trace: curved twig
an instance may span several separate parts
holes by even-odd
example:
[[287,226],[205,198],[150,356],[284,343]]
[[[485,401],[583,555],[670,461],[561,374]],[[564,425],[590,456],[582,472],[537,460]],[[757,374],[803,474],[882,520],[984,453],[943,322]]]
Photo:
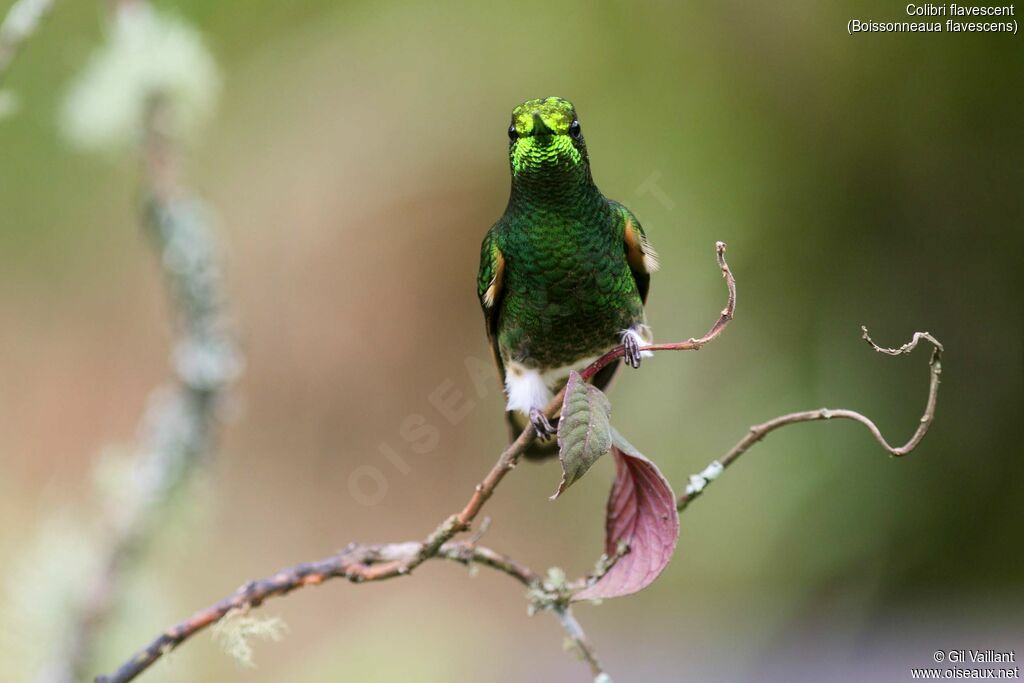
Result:
[[[727,285],[727,304],[714,324],[702,337],[689,339],[682,342],[641,346],[640,351],[673,351],[688,350],[699,351],[706,345],[717,338],[734,317],[736,305],[736,281],[725,259],[726,243],[719,241],[715,245],[717,262]],[[618,346],[602,356],[589,366],[580,372],[582,378],[587,381],[608,364],[624,355],[624,346]],[[565,390],[557,395],[548,408],[548,416],[552,418],[560,407]],[[556,411],[551,411],[553,405]]]
[[700,495],[708,484],[752,446],[777,429],[792,424],[821,420],[838,419],[849,419],[864,425],[879,445],[892,456],[901,457],[915,449],[928,431],[934,419],[941,373],[942,344],[928,332],[916,332],[910,341],[898,348],[884,348],[877,345],[870,337],[866,328],[862,326],[862,338],[877,352],[892,356],[906,355],[913,351],[922,339],[928,342],[933,346],[929,364],[929,387],[925,410],[914,433],[903,446],[893,446],[885,439],[877,425],[869,418],[853,410],[824,408],[787,414],[751,427],[748,433],[722,457],[713,461],[700,473],[692,476],[684,494],[677,499],[677,508],[680,512],[691,502]]

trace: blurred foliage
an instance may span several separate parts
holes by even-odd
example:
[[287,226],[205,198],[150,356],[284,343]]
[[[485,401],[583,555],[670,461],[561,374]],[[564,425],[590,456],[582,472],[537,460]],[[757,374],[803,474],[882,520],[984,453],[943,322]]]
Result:
[[[507,198],[507,113],[522,99],[559,93],[578,107],[600,187],[639,215],[665,263],[653,282],[650,318],[659,341],[702,333],[724,303],[712,245],[724,239],[740,286],[737,319],[722,338],[699,354],[663,355],[619,379],[611,394],[614,424],[679,486],[753,424],[783,412],[823,406],[862,409],[896,442],[910,434],[924,404],[927,354],[892,360],[872,354],[858,337],[861,323],[884,345],[900,345],[917,328],[933,332],[947,348],[937,421],[917,453],[893,462],[854,424],[800,425],[769,436],[683,516],[678,556],[656,585],[636,597],[578,612],[608,667],[639,680],[675,680],[682,669],[702,680],[729,680],[757,665],[764,679],[794,680],[782,654],[812,639],[855,671],[903,677],[951,633],[971,648],[1020,641],[1021,575],[1022,467],[1019,438],[1024,353],[1019,278],[1024,212],[1020,91],[1024,66],[1018,37],[1003,35],[846,35],[848,18],[897,18],[893,3],[473,3],[188,2],[160,3],[201,28],[224,72],[224,106],[191,164],[192,176],[220,214],[236,311],[250,364],[215,472],[220,508],[199,533],[148,559],[130,596],[160,595],[159,611],[139,596],[101,654],[105,666],[166,625],[155,611],[180,617],[253,577],[358,541],[418,538],[463,500],[505,439],[496,381],[465,422],[450,426],[427,398],[444,380],[473,397],[463,359],[488,354],[473,288],[479,241]],[[58,106],[101,34],[101,5],[62,2],[17,60],[6,84],[20,96],[21,112],[0,123],[0,464],[0,559],[13,562],[61,500],[87,488],[91,458],[106,442],[129,440],[146,391],[164,375],[169,328],[159,278],[137,230],[138,172],[132,156],[101,162],[68,149],[57,136]],[[361,587],[326,586],[264,608],[291,626],[283,644],[258,646],[256,671],[241,671],[211,643],[189,645],[147,678],[174,681],[186,670],[221,680],[399,680],[521,680],[542,669],[552,681],[581,674],[559,650],[556,625],[527,618],[519,590],[499,576],[468,581],[459,568],[430,566],[408,581]],[[584,571],[600,550],[607,467],[600,466],[556,503],[545,502],[558,479],[557,467],[520,467],[487,508],[495,522],[487,541],[541,569],[551,564]],[[410,413],[423,414],[443,435],[436,453],[416,455],[401,440],[399,424]],[[387,489],[378,506],[363,506],[350,495],[350,474],[362,464],[382,471]],[[394,652],[406,653],[423,666],[408,670]],[[384,447],[405,459],[405,475]]]

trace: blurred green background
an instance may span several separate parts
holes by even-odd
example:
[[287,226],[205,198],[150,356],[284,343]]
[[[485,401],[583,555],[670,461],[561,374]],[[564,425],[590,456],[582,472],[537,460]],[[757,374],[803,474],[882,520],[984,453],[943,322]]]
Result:
[[[649,314],[658,341],[680,340],[703,332],[723,305],[724,291],[713,260],[714,240],[725,240],[740,289],[736,320],[721,339],[699,354],[662,354],[620,379],[611,395],[616,426],[657,463],[678,489],[754,424],[784,412],[827,406],[862,410],[896,443],[910,435],[924,407],[927,351],[895,360],[873,354],[858,337],[861,323],[886,347],[926,328],[947,346],[937,421],[920,448],[906,459],[890,460],[857,424],[791,426],[757,446],[682,516],[679,552],[659,582],[637,596],[576,610],[615,680],[902,681],[937,648],[1014,648],[1022,642],[1022,307],[1018,284],[1024,223],[1021,38],[1006,34],[846,35],[848,18],[901,20],[899,3],[469,3],[205,2],[163,2],[200,28],[225,73],[219,116],[190,158],[190,178],[218,212],[234,317],[248,359],[220,450],[184,513],[171,518],[132,579],[94,667],[105,671],[166,626],[251,579],[331,552],[349,542],[419,539],[464,500],[506,440],[497,383],[477,401],[464,359],[489,357],[474,288],[480,240],[507,201],[507,114],[522,99],[558,94],[577,104],[599,186],[639,215],[665,264],[653,282]],[[55,121],[65,88],[102,37],[103,9],[95,3],[61,3],[17,60],[6,83],[21,98],[21,111],[0,126],[0,564],[14,566],[57,509],[89,498],[94,458],[111,445],[129,446],[148,391],[165,377],[172,330],[157,266],[137,226],[138,167],[133,155],[103,160],[77,153],[60,140]],[[407,580],[357,587],[335,582],[264,606],[291,627],[283,643],[257,645],[257,669],[242,669],[202,635],[143,677],[150,681],[459,681],[586,680],[584,668],[560,650],[561,632],[553,618],[527,616],[521,589],[499,574],[432,562]],[[521,466],[485,510],[495,520],[486,542],[533,565],[584,572],[600,551],[610,468],[605,463],[558,502],[546,501],[558,480],[557,465]],[[417,456],[400,439],[399,423],[410,413],[423,414],[443,435],[437,452]],[[468,420],[449,425],[427,398],[445,380],[475,403]],[[0,665],[0,679],[23,680],[46,644],[26,637]],[[376,468],[386,484],[373,505],[351,491],[359,466]],[[27,628],[17,609],[0,609],[0,625],[10,636]],[[404,474],[384,455],[389,446],[409,463]]]

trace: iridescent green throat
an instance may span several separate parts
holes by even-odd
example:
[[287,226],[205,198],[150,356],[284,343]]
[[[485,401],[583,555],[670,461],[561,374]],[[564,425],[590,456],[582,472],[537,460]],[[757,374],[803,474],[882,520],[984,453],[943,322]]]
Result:
[[574,143],[568,135],[545,135],[519,138],[510,147],[511,185],[509,208],[514,211],[531,208],[556,210],[561,213],[581,205],[597,204],[605,201],[592,178],[585,148]]

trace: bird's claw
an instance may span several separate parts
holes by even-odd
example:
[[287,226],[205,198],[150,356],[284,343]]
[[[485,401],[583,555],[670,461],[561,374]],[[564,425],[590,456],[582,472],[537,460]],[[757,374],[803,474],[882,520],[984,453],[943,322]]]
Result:
[[532,425],[540,438],[548,438],[552,436],[556,433],[556,429],[549,420],[545,413],[540,408],[532,408],[529,413],[529,418]]
[[624,349],[623,357],[626,364],[635,369],[640,367],[641,359],[640,343],[636,334],[627,333],[623,335],[622,341]]

